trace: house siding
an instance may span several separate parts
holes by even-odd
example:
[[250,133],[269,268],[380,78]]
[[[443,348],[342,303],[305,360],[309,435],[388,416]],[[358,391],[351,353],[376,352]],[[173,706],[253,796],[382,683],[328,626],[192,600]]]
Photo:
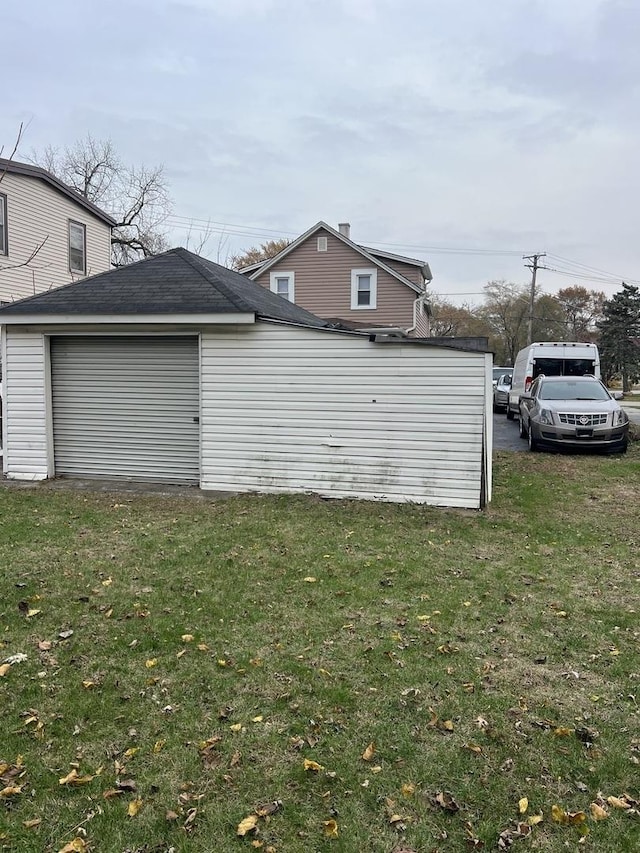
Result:
[[201,346],[203,371],[201,393],[202,421],[202,458],[201,487],[208,489],[271,492],[311,491],[327,496],[424,502],[429,504],[478,508],[480,504],[487,363],[484,354],[397,344],[374,344],[366,338],[261,323],[250,331],[239,327],[202,333]]
[[[0,255],[0,301],[8,302],[67,284],[84,276],[69,272],[68,239],[68,224],[70,219],[86,226],[86,276],[107,271],[110,267],[110,244],[111,230],[109,226],[84,208],[40,180],[32,177],[6,172],[0,183],[0,191],[7,196],[7,217],[8,255]],[[29,265],[20,267],[27,260],[42,241],[46,241]]]
[[[338,318],[348,320],[364,326],[368,324],[408,328],[413,325],[413,303],[418,294],[379,267],[371,263],[359,253],[325,230],[321,228],[299,246],[283,258],[281,262],[255,278],[256,282],[266,288],[270,287],[270,274],[295,271],[295,303],[322,318]],[[377,272],[377,309],[351,309],[351,270],[376,266]],[[327,252],[317,252],[317,240],[318,236],[327,236]],[[384,260],[385,265],[393,265]]]
[[42,334],[19,329],[8,329],[3,339],[3,464],[5,473],[17,479],[37,480],[46,478],[49,474],[47,415],[47,372],[46,341]]

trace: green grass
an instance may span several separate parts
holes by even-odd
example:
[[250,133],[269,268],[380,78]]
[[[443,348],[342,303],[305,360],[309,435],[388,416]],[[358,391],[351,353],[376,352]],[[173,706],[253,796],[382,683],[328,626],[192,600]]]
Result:
[[[607,797],[640,799],[640,671],[638,606],[640,587],[640,445],[634,444],[625,458],[496,453],[494,502],[485,513],[300,497],[246,496],[223,500],[79,492],[42,486],[0,488],[0,661],[19,652],[28,656],[0,676],[0,850],[56,852],[72,842],[93,851],[324,851],[389,853],[396,848],[423,853],[497,848],[499,835],[536,814],[544,817],[514,849],[542,851],[577,849],[622,853],[640,848],[640,818],[636,810],[610,807]],[[236,835],[237,825],[262,803],[278,800],[283,805],[245,837]],[[587,815],[579,827],[552,821],[553,806]],[[75,787],[58,782],[73,769],[90,780]],[[602,803],[610,816],[595,822],[589,809],[592,802]],[[441,807],[440,792],[450,792],[459,810]],[[319,763],[321,771],[304,770],[305,758]],[[521,817],[517,803],[525,796],[530,806]],[[376,746],[370,761],[361,757],[370,743]],[[133,800],[140,800],[138,814],[127,815]]]

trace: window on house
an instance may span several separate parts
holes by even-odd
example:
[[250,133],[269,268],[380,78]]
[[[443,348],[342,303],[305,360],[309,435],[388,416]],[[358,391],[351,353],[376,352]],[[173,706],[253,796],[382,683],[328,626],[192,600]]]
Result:
[[373,269],[353,269],[351,272],[351,309],[375,309],[377,304],[377,270]]
[[71,272],[86,274],[86,226],[78,222],[69,221],[69,268]]
[[4,255],[8,255],[7,226],[7,198],[5,194],[0,194],[0,254]]
[[318,236],[317,241],[317,252],[327,252],[327,236]]
[[295,277],[294,272],[271,272],[270,277],[270,287],[271,291],[291,302],[295,302],[294,295],[294,281]]

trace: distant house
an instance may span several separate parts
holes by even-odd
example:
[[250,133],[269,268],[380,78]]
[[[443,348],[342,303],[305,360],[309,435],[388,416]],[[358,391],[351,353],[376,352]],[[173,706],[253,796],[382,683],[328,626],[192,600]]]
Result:
[[429,335],[429,313],[426,301],[426,287],[432,276],[427,262],[356,244],[350,238],[350,225],[342,222],[336,230],[321,220],[274,257],[240,270],[243,275],[303,308],[343,328],[393,333],[420,337]]
[[6,303],[69,283],[86,276],[103,272],[110,268],[111,230],[115,223],[110,216],[70,188],[45,169],[32,165],[0,158],[0,303]]

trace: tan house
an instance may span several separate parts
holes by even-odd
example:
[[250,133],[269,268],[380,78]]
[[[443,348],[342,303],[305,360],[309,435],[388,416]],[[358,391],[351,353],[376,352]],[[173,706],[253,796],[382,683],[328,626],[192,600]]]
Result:
[[70,283],[86,276],[110,270],[111,230],[116,223],[110,216],[70,188],[45,169],[33,165],[0,158],[0,303],[10,302]]
[[271,259],[244,268],[240,272],[259,284],[320,317],[333,322],[338,327],[420,337],[429,336],[429,316],[425,289],[433,277],[427,262],[356,244],[350,238],[350,225],[342,222],[336,230],[321,220]]

